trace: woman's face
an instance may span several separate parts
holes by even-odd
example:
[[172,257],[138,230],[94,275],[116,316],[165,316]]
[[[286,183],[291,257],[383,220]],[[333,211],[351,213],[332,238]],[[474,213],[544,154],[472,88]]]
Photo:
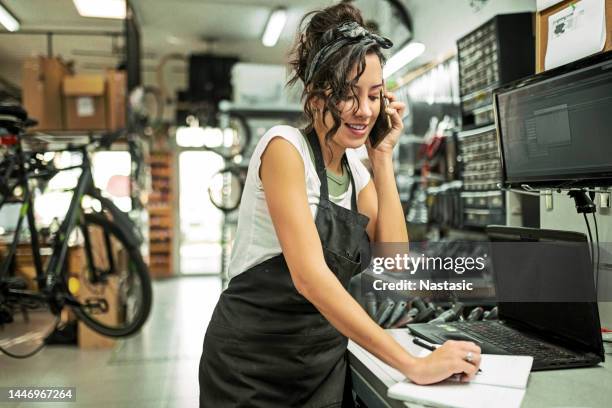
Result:
[[[335,143],[345,148],[357,148],[364,144],[380,112],[380,93],[382,86],[382,69],[379,58],[374,52],[365,56],[365,70],[359,79],[355,91],[357,96],[350,95],[346,101],[341,102],[338,107],[341,113],[341,124],[336,133],[332,139]],[[333,126],[333,117],[327,112],[324,123],[326,128],[329,129]],[[350,74],[347,78],[354,78],[357,73],[357,66],[355,66]],[[356,97],[359,101],[359,109],[357,109],[357,102]]]

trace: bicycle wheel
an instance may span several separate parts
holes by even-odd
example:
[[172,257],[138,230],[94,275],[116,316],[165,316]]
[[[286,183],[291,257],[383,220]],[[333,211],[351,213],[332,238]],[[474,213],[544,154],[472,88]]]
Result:
[[73,306],[74,313],[88,326],[95,331],[107,336],[114,337],[128,336],[138,331],[147,320],[152,304],[152,288],[148,270],[137,247],[130,245],[120,229],[105,217],[98,214],[85,214],[84,218],[85,222],[78,225],[84,237],[87,231],[89,238],[89,246],[86,241],[82,251],[86,261],[87,247],[91,252],[92,267],[86,262],[79,278],[71,277],[68,283],[69,290],[80,302],[81,306]]
[[251,130],[246,117],[238,113],[232,112],[233,113],[221,115],[220,124],[220,128],[206,139],[203,148],[220,155],[226,160],[231,160],[235,157],[244,153],[251,143]]
[[246,168],[233,167],[229,167],[221,170],[212,176],[208,189],[210,200],[215,207],[224,212],[230,212],[235,210],[239,207],[244,187],[244,180],[246,177]]

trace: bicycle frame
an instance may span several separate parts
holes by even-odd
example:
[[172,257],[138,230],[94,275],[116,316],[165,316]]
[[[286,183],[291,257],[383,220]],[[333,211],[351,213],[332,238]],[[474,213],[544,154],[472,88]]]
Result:
[[[31,246],[39,292],[9,289],[10,293],[39,300],[50,300],[55,312],[59,312],[65,303],[76,306],[80,304],[65,287],[58,287],[63,281],[64,267],[67,254],[70,234],[77,226],[79,222],[83,222],[83,213],[81,207],[81,201],[86,194],[100,201],[102,208],[109,211],[118,227],[125,231],[129,246],[138,246],[139,242],[130,228],[132,223],[128,216],[117,208],[110,200],[102,196],[100,190],[95,187],[92,175],[89,153],[86,146],[65,149],[71,151],[79,151],[82,155],[82,161],[79,165],[58,169],[57,172],[81,169],[81,173],[78,179],[76,187],[72,190],[73,194],[66,215],[55,236],[50,257],[46,269],[43,268],[40,252],[40,243],[37,229],[35,225],[32,192],[29,186],[29,180],[40,176],[29,177],[24,164],[24,153],[20,141],[17,142],[18,164],[22,170],[20,180],[15,185],[10,187],[11,194],[19,185],[23,190],[23,198],[12,243],[9,252],[0,269],[0,278],[8,276],[10,266],[15,256],[24,218],[27,217],[31,240]],[[99,273],[94,264],[90,238],[88,228],[83,228],[84,244],[87,266],[94,276],[88,276],[90,282],[95,283],[100,278]],[[111,273],[115,268],[115,262],[109,237],[105,234],[105,243]]]

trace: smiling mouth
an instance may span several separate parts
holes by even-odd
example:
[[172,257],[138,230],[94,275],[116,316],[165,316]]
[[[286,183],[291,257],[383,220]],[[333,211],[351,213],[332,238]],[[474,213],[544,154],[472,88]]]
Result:
[[362,125],[348,124],[347,122],[346,126],[352,129],[358,130],[359,131],[363,130],[368,126],[366,125]]

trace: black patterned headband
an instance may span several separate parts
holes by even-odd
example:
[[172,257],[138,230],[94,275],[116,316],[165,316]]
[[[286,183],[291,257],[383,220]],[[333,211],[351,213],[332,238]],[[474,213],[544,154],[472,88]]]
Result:
[[389,39],[370,32],[362,26],[353,21],[344,23],[339,26],[329,30],[323,34],[322,39],[326,44],[315,54],[307,68],[304,79],[304,83],[308,84],[311,80],[318,67],[328,59],[332,55],[345,45],[354,44],[359,44],[366,47],[376,44],[385,49],[391,48],[393,44]]

